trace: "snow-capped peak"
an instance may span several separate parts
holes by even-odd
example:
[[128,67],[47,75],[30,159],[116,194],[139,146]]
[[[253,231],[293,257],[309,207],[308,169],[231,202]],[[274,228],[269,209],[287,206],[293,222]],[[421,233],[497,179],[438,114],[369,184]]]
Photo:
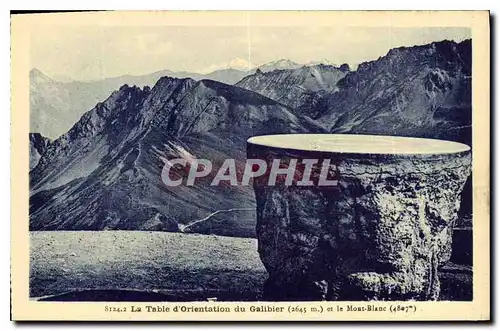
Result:
[[228,62],[216,64],[211,65],[197,71],[202,74],[207,74],[212,73],[216,71],[222,70],[233,69],[246,72],[251,70],[255,67],[254,66],[250,61],[239,57],[236,58]]
[[295,69],[300,67],[303,66],[299,64],[288,59],[280,59],[280,60],[268,62],[258,67],[261,71],[271,71],[279,69]]
[[321,59],[323,60],[315,61],[310,61],[304,65],[307,66],[319,65],[321,64],[326,65],[337,66],[337,65],[329,60],[325,59]]
[[239,70],[248,71],[252,69],[253,68],[253,64],[249,61],[242,58],[237,57],[229,62],[227,68],[230,69],[235,69]]

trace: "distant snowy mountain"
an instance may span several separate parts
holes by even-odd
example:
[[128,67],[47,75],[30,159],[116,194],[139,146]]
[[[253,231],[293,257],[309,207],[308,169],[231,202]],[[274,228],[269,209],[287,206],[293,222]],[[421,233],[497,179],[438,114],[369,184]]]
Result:
[[264,72],[269,72],[274,70],[293,69],[299,68],[305,65],[301,64],[300,64],[287,59],[280,59],[280,60],[269,62],[262,65],[257,68]]
[[251,72],[255,67],[250,61],[240,57],[236,57],[236,58],[224,63],[213,64],[199,71],[205,74],[211,73],[215,71],[228,70],[235,70],[243,72]]
[[318,65],[320,64],[332,66],[338,66],[337,64],[330,61],[326,59],[322,59],[324,60],[316,61],[310,61],[303,65],[308,66]]
[[240,58],[236,58],[229,62],[227,68],[222,68],[225,69],[233,69],[243,71],[249,71],[253,69],[254,65],[250,62],[247,60]]
[[297,69],[305,67],[309,67],[321,65],[329,66],[334,67],[339,67],[338,65],[326,59],[318,61],[310,61],[306,63],[299,63],[292,61],[288,59],[280,59],[280,60],[268,62],[257,67],[256,69],[260,69],[263,72],[270,72],[276,70],[280,70]]

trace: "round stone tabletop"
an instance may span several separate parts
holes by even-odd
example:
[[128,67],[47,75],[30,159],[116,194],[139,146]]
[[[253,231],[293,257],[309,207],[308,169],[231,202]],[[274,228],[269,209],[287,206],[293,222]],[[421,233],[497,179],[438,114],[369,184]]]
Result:
[[442,140],[393,136],[367,135],[337,134],[281,134],[277,135],[269,135],[257,136],[249,138],[247,142],[251,144],[275,148],[290,149],[303,151],[357,154],[374,154],[395,155],[422,154],[420,155],[454,154],[469,151],[470,147],[465,144]]

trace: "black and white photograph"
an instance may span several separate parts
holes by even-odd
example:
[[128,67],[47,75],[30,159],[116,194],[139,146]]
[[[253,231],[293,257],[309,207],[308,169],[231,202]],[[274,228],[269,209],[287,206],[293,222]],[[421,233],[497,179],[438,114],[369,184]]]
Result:
[[[254,312],[277,311],[273,303],[351,303],[340,310],[357,311],[393,309],[392,301],[417,312],[420,302],[459,302],[472,304],[476,297],[475,277],[486,277],[475,272],[475,230],[479,221],[475,205],[480,197],[475,188],[476,134],[473,88],[476,78],[474,31],[470,24],[415,26],[357,24],[266,25],[249,22],[240,25],[200,24],[106,24],[104,19],[92,24],[47,24],[51,17],[71,14],[36,14],[47,19],[30,27],[25,77],[29,83],[26,103],[29,107],[29,159],[28,179],[29,279],[27,292],[29,303],[107,303],[105,310],[140,309],[150,312],[162,311],[163,303],[252,303]],[[117,309],[122,302],[138,304]]]

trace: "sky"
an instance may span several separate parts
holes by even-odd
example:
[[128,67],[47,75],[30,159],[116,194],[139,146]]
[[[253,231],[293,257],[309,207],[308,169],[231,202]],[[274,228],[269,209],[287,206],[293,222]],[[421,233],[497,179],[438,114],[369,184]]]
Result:
[[32,31],[30,55],[31,66],[54,78],[77,80],[96,80],[128,74],[133,75],[140,75],[162,70],[183,71],[205,73],[231,66],[238,69],[246,69],[283,58],[299,63],[307,63],[313,61],[326,61],[340,65],[344,63],[356,67],[359,63],[376,59],[395,47],[419,45],[446,39],[459,42],[472,37],[469,28],[433,28],[341,27],[228,27],[162,26],[146,27],[44,26]]

